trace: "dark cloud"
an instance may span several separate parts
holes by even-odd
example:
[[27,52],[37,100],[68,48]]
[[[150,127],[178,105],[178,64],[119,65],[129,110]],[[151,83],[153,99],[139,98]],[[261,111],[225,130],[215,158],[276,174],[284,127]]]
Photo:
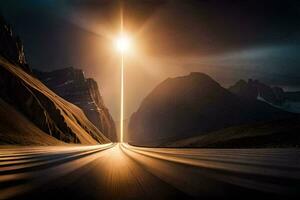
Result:
[[[194,1],[188,0],[186,1],[173,1],[165,8],[165,12],[161,13],[161,16],[147,37],[154,41],[165,41],[165,47],[170,51],[165,51],[172,54],[174,50],[181,53],[212,54],[218,52],[238,49],[251,46],[282,44],[290,44],[299,43],[300,19],[299,5],[298,1],[264,1]],[[166,49],[160,49],[161,54]]]

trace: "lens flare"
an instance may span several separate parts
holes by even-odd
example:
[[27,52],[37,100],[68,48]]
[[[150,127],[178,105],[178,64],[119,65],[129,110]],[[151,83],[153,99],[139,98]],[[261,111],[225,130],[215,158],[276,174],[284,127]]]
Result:
[[129,50],[130,44],[130,40],[127,36],[123,35],[121,35],[118,39],[117,37],[116,43],[116,47],[119,52],[123,53]]

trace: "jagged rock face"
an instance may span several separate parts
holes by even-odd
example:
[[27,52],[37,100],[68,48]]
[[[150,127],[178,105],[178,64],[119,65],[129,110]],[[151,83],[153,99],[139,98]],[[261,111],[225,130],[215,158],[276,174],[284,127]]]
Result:
[[71,68],[68,68],[57,70],[50,72],[42,72],[34,70],[34,72],[38,78],[44,82],[48,87],[54,91],[60,96],[68,101],[73,103],[82,109],[90,121],[107,137],[112,141],[116,141],[117,137],[115,125],[113,120],[108,110],[105,106],[102,98],[99,92],[97,82],[90,78],[86,79],[82,70]]
[[191,73],[190,75],[166,80],[160,84],[145,98],[137,111],[131,117],[128,128],[129,134],[129,143],[140,145],[157,146],[164,143],[184,138],[195,136],[230,126],[257,122],[290,116],[290,114],[282,111],[257,100],[246,100],[233,94],[221,86],[207,75],[200,73]]
[[28,66],[26,62],[23,45],[19,37],[15,35],[14,34],[10,25],[7,24],[2,16],[0,14],[0,55],[10,62],[18,65],[25,70],[25,71],[30,72],[30,68]]
[[100,94],[97,82],[93,79],[89,78],[86,80],[89,89],[89,93],[93,102],[90,104],[94,106],[94,108],[90,109],[84,109],[84,112],[87,113],[88,118],[101,130],[103,134],[107,136],[110,140],[115,141],[117,141],[117,136],[115,124],[113,119],[105,105],[103,99]]
[[270,103],[276,105],[282,105],[286,99],[285,96],[283,89],[279,87],[271,87],[260,82],[256,80],[252,81],[254,80],[249,79],[249,81],[247,82],[243,80],[238,81],[237,83],[229,88],[230,91],[235,94],[241,97],[243,97],[249,99],[254,99],[261,98]]

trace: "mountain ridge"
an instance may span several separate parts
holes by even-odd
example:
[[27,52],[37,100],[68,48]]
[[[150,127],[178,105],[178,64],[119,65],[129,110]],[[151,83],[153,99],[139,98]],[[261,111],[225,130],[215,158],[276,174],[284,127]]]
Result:
[[133,144],[160,143],[160,141],[164,141],[168,138],[177,138],[177,139],[195,136],[195,134],[204,134],[208,132],[232,126],[259,122],[260,121],[280,119],[294,116],[292,114],[273,107],[263,102],[255,100],[246,100],[237,96],[226,89],[207,75],[202,73],[198,73],[194,72],[186,76],[182,76],[174,78],[169,78],[154,88],[141,104],[137,111],[131,116],[129,124],[129,143]]
[[249,79],[247,83],[245,80],[240,80],[230,87],[227,89],[231,92],[242,98],[255,100],[255,99],[266,102],[267,103],[277,108],[279,108],[283,110],[295,113],[300,113],[300,92],[290,92],[286,91],[280,87],[276,86],[270,86],[261,82],[258,80]]

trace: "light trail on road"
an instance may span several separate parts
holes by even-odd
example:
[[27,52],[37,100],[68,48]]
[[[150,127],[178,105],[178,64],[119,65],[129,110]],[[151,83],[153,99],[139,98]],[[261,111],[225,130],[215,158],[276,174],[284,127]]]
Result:
[[51,199],[55,198],[78,199],[172,199],[176,198],[187,199],[205,197],[238,197],[249,198],[254,196],[265,197],[300,197],[300,151],[295,149],[186,149],[164,148],[148,148],[136,147],[125,144],[116,143],[104,145],[88,146],[42,147],[34,147],[0,148],[0,199],[13,199],[17,198],[24,199]]

